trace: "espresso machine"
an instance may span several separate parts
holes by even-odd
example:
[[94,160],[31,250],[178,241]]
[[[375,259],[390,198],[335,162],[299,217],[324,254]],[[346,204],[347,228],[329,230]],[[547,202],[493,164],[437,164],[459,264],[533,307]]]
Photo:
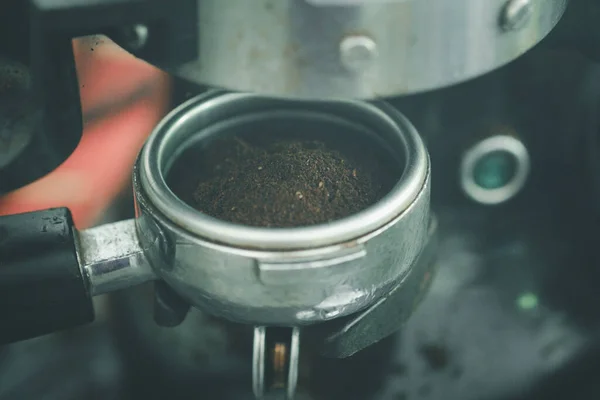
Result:
[[[599,313],[594,305],[598,266],[594,254],[598,197],[600,61],[600,5],[591,0],[222,0],[9,0],[0,6],[0,108],[5,125],[0,127],[0,194],[8,193],[50,173],[74,151],[82,134],[81,104],[72,47],[73,38],[103,34],[133,55],[170,73],[175,81],[172,111],[157,125],[141,151],[132,172],[133,205],[125,207],[120,220],[83,230],[75,229],[69,209],[53,209],[0,217],[0,398],[100,398],[315,399],[483,399],[592,398],[600,392],[592,377],[600,368]],[[194,144],[245,130],[279,125],[330,135],[356,135],[387,148],[401,171],[393,188],[381,200],[354,215],[325,224],[287,228],[253,227],[222,221],[193,209],[177,195],[169,176],[179,157]],[[108,297],[108,314],[94,324],[96,299]]]

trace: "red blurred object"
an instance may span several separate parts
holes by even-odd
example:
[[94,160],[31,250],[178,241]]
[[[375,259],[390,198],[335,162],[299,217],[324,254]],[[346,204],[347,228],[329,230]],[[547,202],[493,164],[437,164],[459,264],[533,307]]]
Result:
[[71,208],[77,228],[91,227],[108,206],[130,181],[131,170],[136,157],[146,138],[167,110],[169,99],[169,79],[167,74],[127,53],[109,40],[104,38],[87,38],[74,41],[74,50],[77,63],[84,120],[84,130],[82,139],[76,151],[57,169],[42,179],[0,198],[0,215],[17,213],[64,206]]

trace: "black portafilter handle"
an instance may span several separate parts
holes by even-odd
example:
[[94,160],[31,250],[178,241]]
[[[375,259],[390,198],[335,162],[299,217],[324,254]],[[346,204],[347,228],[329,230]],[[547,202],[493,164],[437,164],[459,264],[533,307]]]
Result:
[[31,338],[58,331],[64,330],[86,324],[95,320],[92,299],[78,261],[75,240],[76,233],[70,211],[66,207],[0,217],[0,345]]

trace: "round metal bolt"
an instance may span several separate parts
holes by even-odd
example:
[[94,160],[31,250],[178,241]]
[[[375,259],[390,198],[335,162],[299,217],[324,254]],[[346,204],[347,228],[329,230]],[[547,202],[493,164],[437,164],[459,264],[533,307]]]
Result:
[[533,4],[531,0],[509,0],[503,9],[500,23],[503,30],[508,31],[516,31],[522,29],[528,22],[530,20],[533,13]]
[[340,44],[340,54],[342,64],[349,70],[353,72],[361,72],[366,70],[374,61],[378,55],[376,42],[372,38],[362,35],[357,35],[355,36],[348,36],[344,38]]

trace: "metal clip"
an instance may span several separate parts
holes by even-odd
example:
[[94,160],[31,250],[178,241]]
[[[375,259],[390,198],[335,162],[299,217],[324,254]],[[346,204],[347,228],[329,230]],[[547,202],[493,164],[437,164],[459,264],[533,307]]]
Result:
[[253,357],[253,389],[255,397],[259,400],[270,398],[279,398],[289,400],[293,400],[296,391],[298,376],[300,337],[298,328],[255,327],[254,334]]

